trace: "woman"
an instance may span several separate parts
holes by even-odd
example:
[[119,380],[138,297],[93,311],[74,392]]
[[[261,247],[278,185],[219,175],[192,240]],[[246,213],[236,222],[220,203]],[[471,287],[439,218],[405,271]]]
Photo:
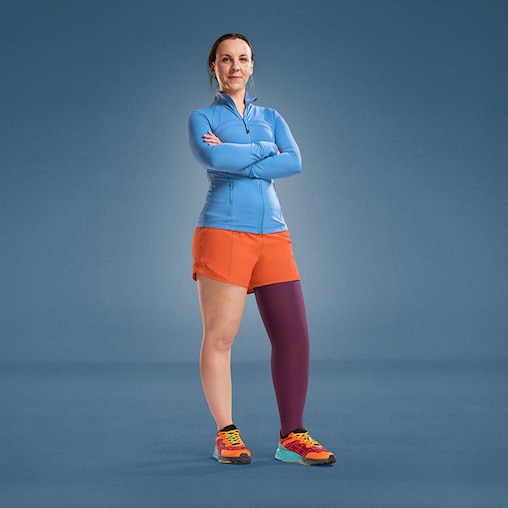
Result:
[[192,112],[189,118],[189,143],[193,155],[206,169],[210,188],[193,239],[193,278],[197,281],[198,293],[204,331],[200,359],[201,380],[208,405],[218,429],[213,456],[222,464],[250,464],[251,455],[233,422],[230,351],[241,322],[247,293],[255,293],[257,304],[272,346],[272,375],[281,422],[280,437],[275,457],[279,460],[307,465],[331,464],[335,462],[335,456],[312,438],[303,426],[303,413],[307,389],[309,368],[309,343],[305,310],[298,272],[294,259],[289,235],[275,190],[273,179],[291,176],[301,171],[301,159],[298,147],[284,119],[274,110],[254,105],[246,89],[254,64],[252,46],[246,37],[240,34],[226,34],[219,38],[212,47],[208,62],[211,79],[216,79],[219,89],[212,106]]

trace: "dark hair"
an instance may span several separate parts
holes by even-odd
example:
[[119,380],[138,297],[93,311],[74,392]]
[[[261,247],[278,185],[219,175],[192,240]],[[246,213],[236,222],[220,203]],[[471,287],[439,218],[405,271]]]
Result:
[[210,83],[212,83],[214,76],[210,72],[210,67],[213,62],[215,62],[217,50],[219,46],[223,41],[231,39],[240,39],[247,43],[251,51],[251,58],[254,62],[254,54],[252,46],[250,42],[246,36],[238,33],[229,33],[223,35],[216,40],[211,49],[208,59],[208,71],[210,74]]

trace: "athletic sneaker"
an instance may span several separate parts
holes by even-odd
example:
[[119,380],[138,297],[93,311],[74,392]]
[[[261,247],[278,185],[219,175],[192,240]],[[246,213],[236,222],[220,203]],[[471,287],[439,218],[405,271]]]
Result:
[[240,436],[239,430],[235,425],[231,425],[217,432],[215,450],[214,448],[213,456],[219,463],[226,464],[249,464],[251,461],[251,454],[244,444]]
[[294,431],[284,438],[280,439],[275,456],[277,460],[305,465],[323,465],[335,463],[336,459],[334,454],[326,449],[318,442],[313,439],[305,429],[301,428]]

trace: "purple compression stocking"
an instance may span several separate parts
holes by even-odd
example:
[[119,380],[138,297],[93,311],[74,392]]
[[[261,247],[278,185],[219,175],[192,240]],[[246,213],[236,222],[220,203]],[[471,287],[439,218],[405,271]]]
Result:
[[254,290],[258,307],[272,346],[271,365],[273,382],[281,421],[281,435],[284,436],[296,429],[303,427],[303,414],[308,384],[309,368],[309,341],[308,328],[302,289],[299,281],[293,281],[259,287]]

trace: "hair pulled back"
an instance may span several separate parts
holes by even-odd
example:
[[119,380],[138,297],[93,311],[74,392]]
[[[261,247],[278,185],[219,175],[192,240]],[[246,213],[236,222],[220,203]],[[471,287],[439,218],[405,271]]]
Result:
[[223,41],[231,39],[240,39],[247,43],[251,51],[251,58],[254,62],[254,54],[252,46],[250,42],[246,36],[242,34],[236,33],[227,33],[218,38],[213,45],[210,51],[208,59],[208,71],[210,74],[210,83],[212,83],[214,76],[211,74],[210,69],[211,65],[215,62],[216,58],[216,54],[219,46]]

